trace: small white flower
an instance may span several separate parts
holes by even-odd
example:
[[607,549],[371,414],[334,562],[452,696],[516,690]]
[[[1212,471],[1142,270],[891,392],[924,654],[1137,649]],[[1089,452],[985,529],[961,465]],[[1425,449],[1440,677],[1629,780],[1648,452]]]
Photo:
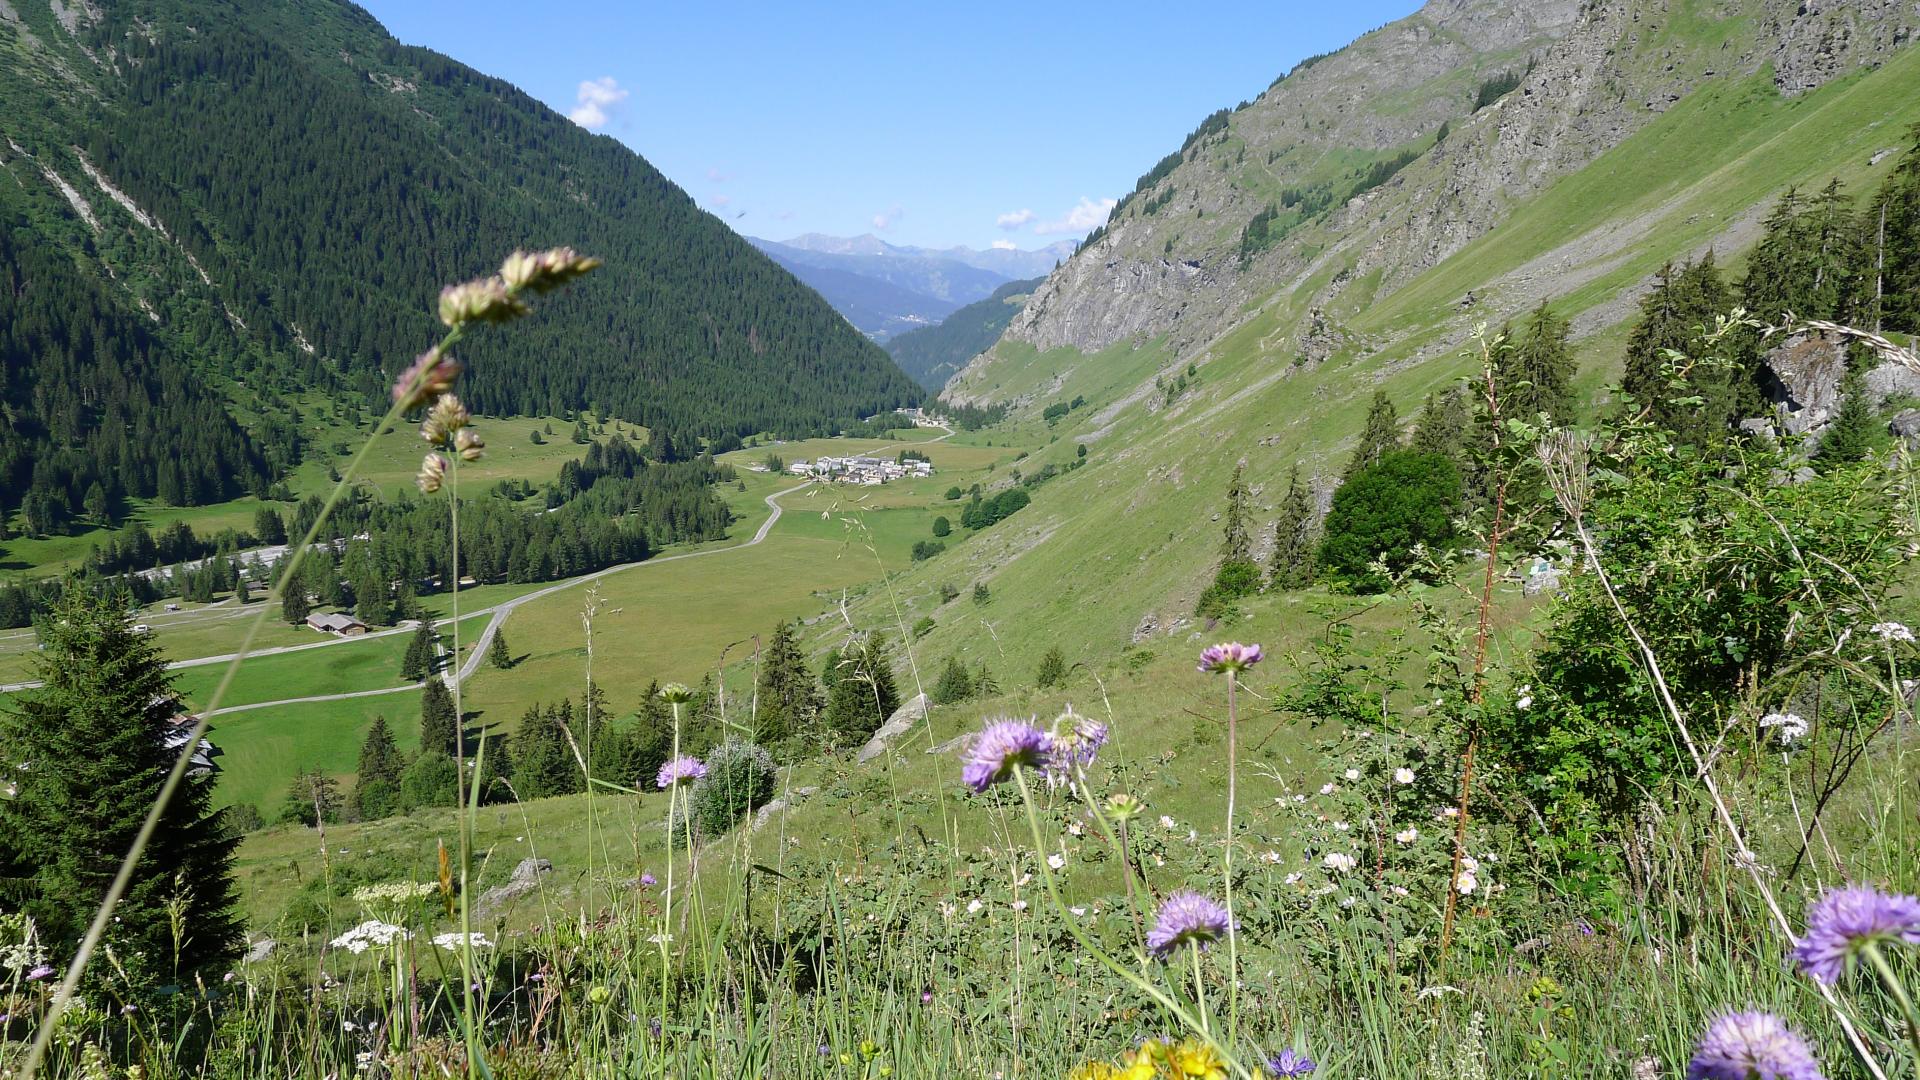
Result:
[[347,949],[354,954],[362,953],[372,945],[387,946],[397,939],[403,941],[410,939],[412,935],[402,927],[376,920],[367,920],[331,941],[334,947]]
[[1177,824],[1171,816],[1163,815],[1159,819],[1159,823],[1162,828],[1170,831],[1177,828]]
[[1402,845],[1410,844],[1414,842],[1418,839],[1419,835],[1417,828],[1409,827],[1395,834],[1395,841]]
[[1283,856],[1278,852],[1273,850],[1269,850],[1260,857],[1263,862],[1270,864],[1280,864],[1283,860]]
[[1442,807],[1440,812],[1440,816],[1446,818],[1457,818],[1459,813],[1458,808],[1453,806]]
[[1302,880],[1303,876],[1300,872],[1291,872],[1284,877],[1284,884],[1291,885],[1297,884]]
[[1449,993],[1459,995],[1464,995],[1464,991],[1449,985],[1444,985],[1424,988],[1416,993],[1416,999],[1423,1000]]
[[1325,796],[1333,794],[1336,789],[1332,782],[1322,786],[1319,790],[1319,794]]
[[1063,869],[1066,863],[1065,857],[1061,854],[1057,852],[1049,855],[1047,861],[1049,866],[1056,871]]
[[1395,770],[1393,776],[1395,782],[1401,785],[1409,785],[1413,783],[1415,779],[1415,774],[1412,769],[1405,767],[1400,767]]
[[1068,909],[1070,913],[1077,917],[1085,917],[1087,909],[1082,906],[1073,906]]
[[1323,860],[1323,864],[1327,869],[1340,873],[1349,872],[1357,866],[1357,860],[1352,855],[1340,852],[1334,852],[1326,855]]
[[1351,827],[1347,822],[1341,821],[1336,821],[1331,825],[1336,831],[1345,832],[1349,831]]
[[1759,722],[1759,726],[1764,729],[1774,729],[1779,742],[1784,746],[1789,746],[1807,734],[1810,726],[1805,719],[1794,713],[1771,713],[1763,717]]
[[1349,781],[1356,781],[1360,779],[1360,771],[1355,768],[1347,768],[1343,774],[1345,779]]
[[1899,622],[1888,621],[1875,624],[1868,629],[1885,641],[1911,643],[1915,642],[1915,634],[1905,625]]
[[1457,879],[1456,886],[1458,891],[1463,895],[1471,894],[1477,886],[1477,878],[1471,873],[1463,871]]
[[982,910],[984,904],[977,898],[972,900],[967,904],[966,911],[970,914],[975,914]]
[[1082,836],[1084,832],[1083,826],[1077,821],[1069,823],[1068,832],[1072,835],[1076,837]]
[[1522,695],[1515,703],[1517,709],[1522,710],[1526,710],[1530,708],[1533,702],[1532,695]]
[[457,932],[450,932],[437,935],[432,939],[433,944],[451,952],[457,952],[464,946],[480,949],[491,948],[493,944],[483,933],[464,934]]
[[1402,886],[1395,885],[1390,887],[1389,891],[1394,895],[1398,897],[1405,897],[1410,895],[1408,890]]
[[1013,910],[1017,912],[1024,912],[1028,906],[1027,902],[1023,900],[1017,900],[1012,903]]
[[1356,902],[1356,898],[1352,896],[1345,896],[1339,902],[1339,906],[1344,909],[1352,907]]

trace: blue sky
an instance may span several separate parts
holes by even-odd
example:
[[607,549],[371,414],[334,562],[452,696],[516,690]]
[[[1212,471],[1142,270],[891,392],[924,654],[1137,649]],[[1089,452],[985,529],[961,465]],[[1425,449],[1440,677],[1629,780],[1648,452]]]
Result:
[[548,6],[498,0],[361,0],[401,41],[430,47],[522,87],[534,97],[633,148],[739,231],[778,240],[807,231],[850,236],[870,232],[897,244],[1037,247],[1082,234],[1105,217],[1104,202],[1122,195],[1210,111],[1254,96],[1300,58],[1330,50],[1418,8],[1418,0],[1280,0],[1208,3],[700,4],[577,2]]

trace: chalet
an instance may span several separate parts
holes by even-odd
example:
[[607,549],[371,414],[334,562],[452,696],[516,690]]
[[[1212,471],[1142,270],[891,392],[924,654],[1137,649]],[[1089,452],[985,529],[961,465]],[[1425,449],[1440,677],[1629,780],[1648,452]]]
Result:
[[[203,738],[195,749],[190,760],[189,775],[200,776],[212,773],[218,768],[213,759],[221,754],[220,750],[209,741]],[[186,745],[192,729],[198,718],[191,714],[183,714],[174,718],[165,739],[165,746],[168,751],[176,754]]]
[[356,619],[343,613],[315,613],[307,616],[306,623],[310,628],[344,637],[358,636],[368,633],[368,626]]

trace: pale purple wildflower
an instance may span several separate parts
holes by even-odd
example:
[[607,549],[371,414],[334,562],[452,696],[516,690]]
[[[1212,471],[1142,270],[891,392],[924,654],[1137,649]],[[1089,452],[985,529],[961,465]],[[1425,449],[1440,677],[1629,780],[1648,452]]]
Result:
[[667,789],[682,783],[698,779],[706,774],[706,766],[696,758],[683,755],[669,760],[660,767],[656,780],[657,786],[661,789]]
[[1268,1059],[1267,1069],[1275,1078],[1296,1078],[1308,1076],[1317,1068],[1317,1062],[1288,1046]]
[[1203,673],[1238,672],[1246,670],[1264,659],[1261,645],[1230,642],[1208,646],[1201,654],[1198,670]]
[[1756,1011],[1723,1014],[1712,1021],[1697,1045],[1687,1071],[1688,1080],[1823,1080],[1819,1063],[1804,1040],[1775,1015]]
[[1920,945],[1920,897],[1881,892],[1869,886],[1855,885],[1827,891],[1808,911],[1808,932],[1793,946],[1793,957],[1802,971],[1819,982],[1835,984],[1845,972],[1849,963],[1863,947],[1880,941]]
[[1053,747],[1051,738],[1031,723],[1012,720],[1000,720],[988,724],[974,740],[967,763],[963,770],[963,781],[976,792],[984,792],[987,788],[1011,778],[1015,766],[1045,769]]
[[657,879],[649,872],[643,872],[640,878],[640,882],[643,887],[652,887],[657,883]]
[[1058,720],[1055,724],[1055,731],[1049,734],[1050,752],[1046,770],[1050,788],[1066,782],[1073,770],[1090,768],[1109,736],[1109,729],[1106,724],[1084,717],[1072,716],[1073,723],[1062,731]]
[[54,974],[54,968],[46,964],[41,964],[31,968],[26,977],[27,981],[37,981],[48,978]]
[[1169,895],[1161,904],[1156,914],[1155,926],[1147,933],[1147,946],[1157,956],[1165,956],[1179,946],[1191,943],[1203,946],[1230,933],[1228,914],[1224,908],[1207,896],[1191,890],[1182,890]]

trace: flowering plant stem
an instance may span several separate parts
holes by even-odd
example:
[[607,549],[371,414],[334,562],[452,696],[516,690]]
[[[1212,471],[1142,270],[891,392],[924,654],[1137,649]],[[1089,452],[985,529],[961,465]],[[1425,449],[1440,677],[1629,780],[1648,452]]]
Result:
[[1862,951],[1882,983],[1901,1009],[1905,1022],[1909,1039],[1914,1048],[1916,1067],[1920,1067],[1920,1012],[1876,941],[1869,941],[1863,946]]
[[[1222,1056],[1227,1065],[1243,1080],[1260,1080],[1259,1076],[1240,1063],[1232,1050],[1215,1040],[1203,1019],[1197,1017],[1164,990],[1121,964],[1087,936],[1061,900],[1052,871],[1042,857],[1039,861],[1039,870],[1050,901],[1061,916],[1069,933],[1083,949],[1109,970],[1147,995],[1164,1008],[1188,1029],[1199,1033],[1201,1038]],[[1046,846],[1042,838],[1037,814],[1027,779],[1025,766],[1015,763],[1012,770],[1024,806],[1036,852],[1044,851]]]
[[[1227,729],[1227,800],[1224,853],[1224,897],[1229,929],[1227,937],[1229,1014],[1226,1040],[1231,1044],[1236,1042],[1239,1016],[1237,942],[1234,912],[1233,854],[1236,843],[1235,822],[1237,787],[1237,671],[1229,669],[1227,675],[1228,722]],[[1201,999],[1202,1014],[1205,1018],[1204,999]],[[1198,958],[1196,953],[1196,975]]]

